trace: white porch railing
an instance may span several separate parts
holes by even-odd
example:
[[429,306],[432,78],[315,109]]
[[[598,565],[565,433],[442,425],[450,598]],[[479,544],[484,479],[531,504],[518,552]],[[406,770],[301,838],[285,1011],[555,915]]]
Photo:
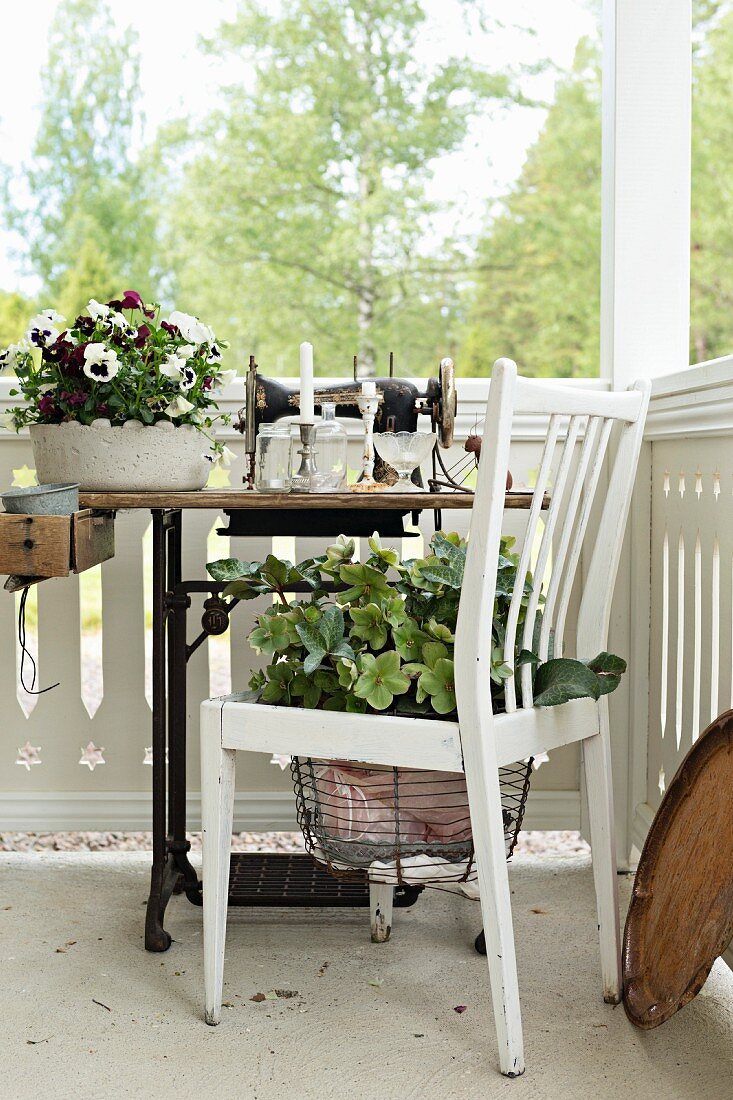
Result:
[[[119,514],[116,525],[116,556],[92,574],[42,584],[36,587],[40,687],[60,680],[58,689],[30,700],[17,690],[16,599],[0,590],[0,683],[4,717],[0,731],[0,829],[90,829],[136,830],[150,827],[150,771],[144,762],[151,739],[146,667],[146,639],[149,623],[149,515],[140,512]],[[189,664],[189,824],[198,828],[198,703],[202,698],[244,686],[254,657],[245,640],[257,608],[249,603],[237,608],[230,633],[200,648]],[[255,754],[241,771],[235,818],[237,829],[286,829],[295,827],[290,778]],[[557,752],[536,776],[527,821],[529,828],[577,828],[580,819],[577,756],[573,748]],[[271,540],[258,539],[229,541],[211,533],[223,522],[215,512],[195,512],[184,516],[184,575],[190,579],[204,576],[207,558],[232,554],[257,559],[271,550]],[[538,459],[544,424],[529,418],[516,425],[511,467],[516,485],[531,482]],[[486,380],[462,380],[459,384],[459,413],[453,462],[458,456],[466,436],[483,417],[487,393]],[[29,440],[6,432],[0,433],[0,485],[10,485],[15,472],[34,465]],[[275,550],[297,559],[323,549],[315,540],[277,540]],[[91,770],[79,763],[82,747],[90,741],[103,748],[106,763]],[[226,441],[240,457],[231,472],[231,485],[242,482],[242,438],[229,428]],[[27,768],[17,763],[19,746],[41,746],[40,765]],[[233,413],[243,401],[241,381],[227,392],[222,406]],[[507,516],[507,532],[521,535],[523,515],[516,513]],[[457,530],[466,530],[468,513],[443,514]],[[0,380],[0,411],[12,405],[7,379]],[[90,609],[101,605],[101,626],[88,622]],[[357,424],[352,424],[354,466],[357,461]],[[432,515],[423,518],[423,534],[431,533]],[[198,623],[193,609],[190,618],[192,632]]]
[[631,733],[630,838],[640,848],[657,807],[681,760],[710,720],[733,705],[733,490],[733,357],[726,357],[654,381],[647,430],[647,442],[637,494],[636,528],[633,546],[637,576],[635,621],[644,631],[645,602],[649,607],[648,663],[648,695],[645,721],[641,721],[645,690],[643,667],[637,670],[637,729]]

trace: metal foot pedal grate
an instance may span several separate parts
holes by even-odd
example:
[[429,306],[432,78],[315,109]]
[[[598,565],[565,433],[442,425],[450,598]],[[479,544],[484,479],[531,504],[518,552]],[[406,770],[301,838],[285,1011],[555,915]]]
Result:
[[[305,854],[273,853],[232,853],[230,867],[229,906],[316,907],[369,907],[369,890],[367,876],[352,881],[334,878]],[[422,887],[395,887],[394,907],[408,907],[417,900]]]

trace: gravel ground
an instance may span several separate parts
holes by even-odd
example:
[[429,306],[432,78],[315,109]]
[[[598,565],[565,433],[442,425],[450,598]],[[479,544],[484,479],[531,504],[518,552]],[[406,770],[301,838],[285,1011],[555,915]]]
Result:
[[[152,849],[152,838],[149,832],[120,833],[110,832],[42,833],[7,833],[0,833],[0,851],[15,852],[67,851],[72,852],[115,851],[143,851]],[[515,852],[522,855],[586,856],[590,849],[578,832],[567,831],[520,832]],[[255,833],[246,832],[233,835],[233,851],[273,851],[290,852],[304,850],[301,833],[277,833],[273,832]],[[194,851],[201,849],[201,833],[190,833],[189,837]]]

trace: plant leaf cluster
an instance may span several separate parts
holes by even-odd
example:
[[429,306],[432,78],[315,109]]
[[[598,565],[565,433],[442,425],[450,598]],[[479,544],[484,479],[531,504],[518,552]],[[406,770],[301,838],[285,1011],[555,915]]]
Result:
[[[263,563],[223,559],[206,566],[213,579],[227,584],[223,594],[243,601],[268,594],[273,601],[259,617],[248,638],[253,648],[269,660],[265,668],[253,674],[249,686],[264,703],[355,712],[395,710],[405,714],[455,716],[454,642],[467,545],[461,536],[439,532],[432,537],[425,557],[401,560],[395,550],[381,546],[377,535],[369,539],[370,556],[363,562],[355,561],[355,542],[342,536],[321,555],[295,565],[269,554]],[[559,657],[540,662],[535,651],[517,648],[514,665],[532,665],[534,703],[551,707],[577,698],[597,698],[616,689],[627,666],[621,658],[604,652],[587,661]],[[514,672],[503,660],[507,620],[519,562],[511,537],[501,541],[491,632],[491,688],[495,712],[504,709],[504,683]],[[517,634],[521,638],[534,581],[530,574],[524,583]],[[532,633],[538,639],[542,613],[539,609]],[[306,587],[306,597],[298,598],[292,590]]]

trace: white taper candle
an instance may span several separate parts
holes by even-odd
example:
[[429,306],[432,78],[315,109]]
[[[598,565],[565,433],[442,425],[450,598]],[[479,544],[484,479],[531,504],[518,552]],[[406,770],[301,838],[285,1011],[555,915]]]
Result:
[[300,346],[300,420],[305,421],[314,421],[313,348],[310,342],[302,342]]

